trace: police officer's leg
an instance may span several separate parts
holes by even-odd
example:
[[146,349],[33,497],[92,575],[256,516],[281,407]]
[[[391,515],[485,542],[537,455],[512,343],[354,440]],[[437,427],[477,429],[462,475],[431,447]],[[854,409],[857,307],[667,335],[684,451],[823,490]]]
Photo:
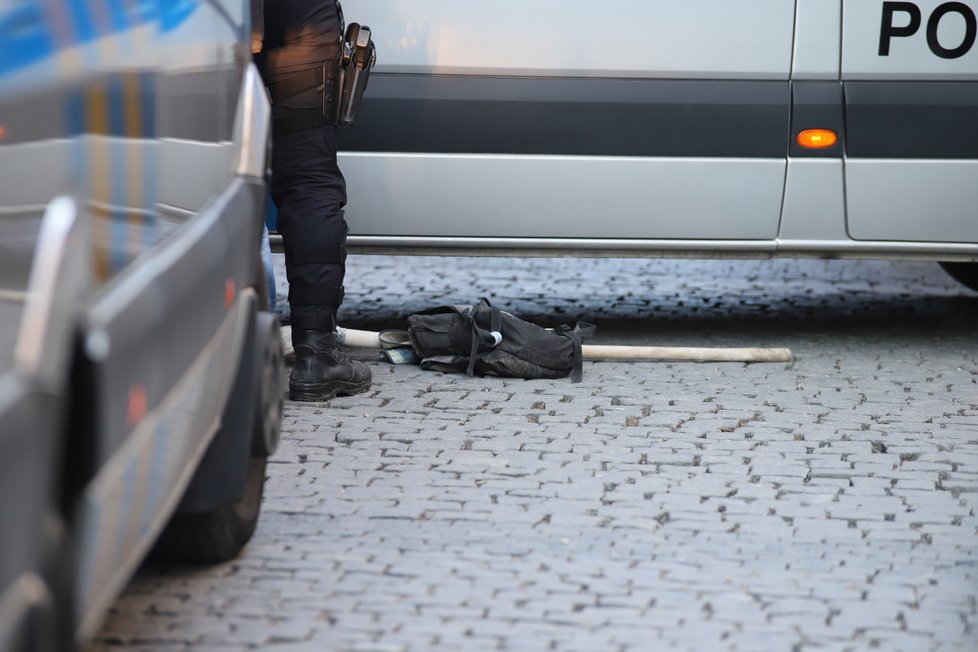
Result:
[[278,225],[285,249],[292,331],[296,362],[290,380],[290,394],[293,400],[320,401],[339,395],[351,395],[365,391],[370,387],[371,375],[367,365],[350,359],[336,346],[336,315],[344,294],[346,224],[342,210],[346,200],[345,182],[336,162],[336,126],[322,124],[312,128],[292,132],[283,126],[294,121],[282,120],[281,112],[275,122],[272,168],[272,193],[279,210]]

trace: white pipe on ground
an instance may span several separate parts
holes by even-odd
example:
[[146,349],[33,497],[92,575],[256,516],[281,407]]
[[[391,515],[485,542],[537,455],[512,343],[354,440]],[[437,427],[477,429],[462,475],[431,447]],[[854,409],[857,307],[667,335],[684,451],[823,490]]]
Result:
[[[583,359],[591,361],[648,361],[731,362],[790,362],[793,358],[792,352],[785,348],[716,348],[598,345],[583,345],[582,350]],[[350,329],[337,328],[337,339],[339,343],[352,347],[386,349],[409,345],[410,341],[402,331],[387,331],[380,333]]]
[[[583,360],[595,361],[704,362],[776,363],[793,361],[793,354],[789,348],[713,348],[601,345],[583,345],[582,350]],[[411,344],[403,331],[386,331],[382,333],[342,328],[337,328],[337,340],[339,344],[356,348],[391,349]],[[283,329],[283,342],[286,346],[287,354],[291,352],[291,329],[286,325]]]
[[379,349],[384,348],[383,344],[380,338],[380,333],[338,327],[336,330],[338,344],[359,348],[374,348]]
[[705,362],[789,362],[793,359],[792,351],[785,348],[705,348],[683,347],[619,346],[585,345],[581,348],[583,360],[596,361],[644,361]]

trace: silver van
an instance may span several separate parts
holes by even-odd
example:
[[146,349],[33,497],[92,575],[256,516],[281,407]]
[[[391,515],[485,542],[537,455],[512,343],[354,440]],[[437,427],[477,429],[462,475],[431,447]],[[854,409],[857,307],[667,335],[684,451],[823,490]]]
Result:
[[234,556],[252,535],[259,513],[266,460],[276,444],[281,416],[283,361],[278,323],[269,312],[258,249],[265,207],[269,109],[263,86],[251,63],[248,0],[146,0],[139,2],[0,0],[0,525],[0,650],[14,652],[72,649],[74,640],[94,633],[112,601],[154,545],[159,555],[191,561],[216,561]]
[[551,0],[475,3],[446,0],[373,0],[347,3],[347,13],[373,28],[379,56],[357,128],[343,133],[341,163],[350,184],[350,245],[368,251],[486,253],[575,253],[593,255],[706,255],[924,258],[944,262],[962,280],[978,288],[978,52],[976,25],[978,1],[796,0],[607,0],[601,3]]

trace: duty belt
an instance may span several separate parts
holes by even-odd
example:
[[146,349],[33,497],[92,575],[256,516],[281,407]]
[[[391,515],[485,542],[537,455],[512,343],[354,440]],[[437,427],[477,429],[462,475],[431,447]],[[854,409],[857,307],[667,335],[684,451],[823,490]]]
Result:
[[299,111],[289,116],[278,116],[275,120],[275,134],[286,135],[326,124],[354,126],[369,78],[370,71],[376,63],[376,49],[372,40],[370,28],[353,22],[347,30],[341,58],[328,60],[322,66],[296,73],[287,79],[267,86],[273,104],[280,104],[290,98],[313,89],[321,94],[322,111]]

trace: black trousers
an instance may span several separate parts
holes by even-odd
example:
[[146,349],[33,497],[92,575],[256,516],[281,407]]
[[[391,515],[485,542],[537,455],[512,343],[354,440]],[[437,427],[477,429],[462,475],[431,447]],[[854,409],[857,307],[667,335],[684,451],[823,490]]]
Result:
[[302,329],[335,329],[336,312],[342,302],[345,273],[345,245],[348,229],[343,210],[346,200],[346,184],[337,162],[337,126],[325,125],[279,136],[273,134],[271,195],[278,209],[278,229],[282,237],[285,250],[292,327]]
[[[335,329],[337,309],[343,301],[346,254],[344,247],[348,231],[343,210],[347,200],[345,180],[337,164],[337,127],[315,119],[322,114],[322,95],[314,87],[272,103],[273,125],[271,194],[278,210],[278,228],[284,242],[292,327],[300,329]],[[323,61],[338,57],[343,15],[336,0],[265,0],[265,49],[256,59],[266,84],[270,86],[288,80],[301,72],[321,68]]]

